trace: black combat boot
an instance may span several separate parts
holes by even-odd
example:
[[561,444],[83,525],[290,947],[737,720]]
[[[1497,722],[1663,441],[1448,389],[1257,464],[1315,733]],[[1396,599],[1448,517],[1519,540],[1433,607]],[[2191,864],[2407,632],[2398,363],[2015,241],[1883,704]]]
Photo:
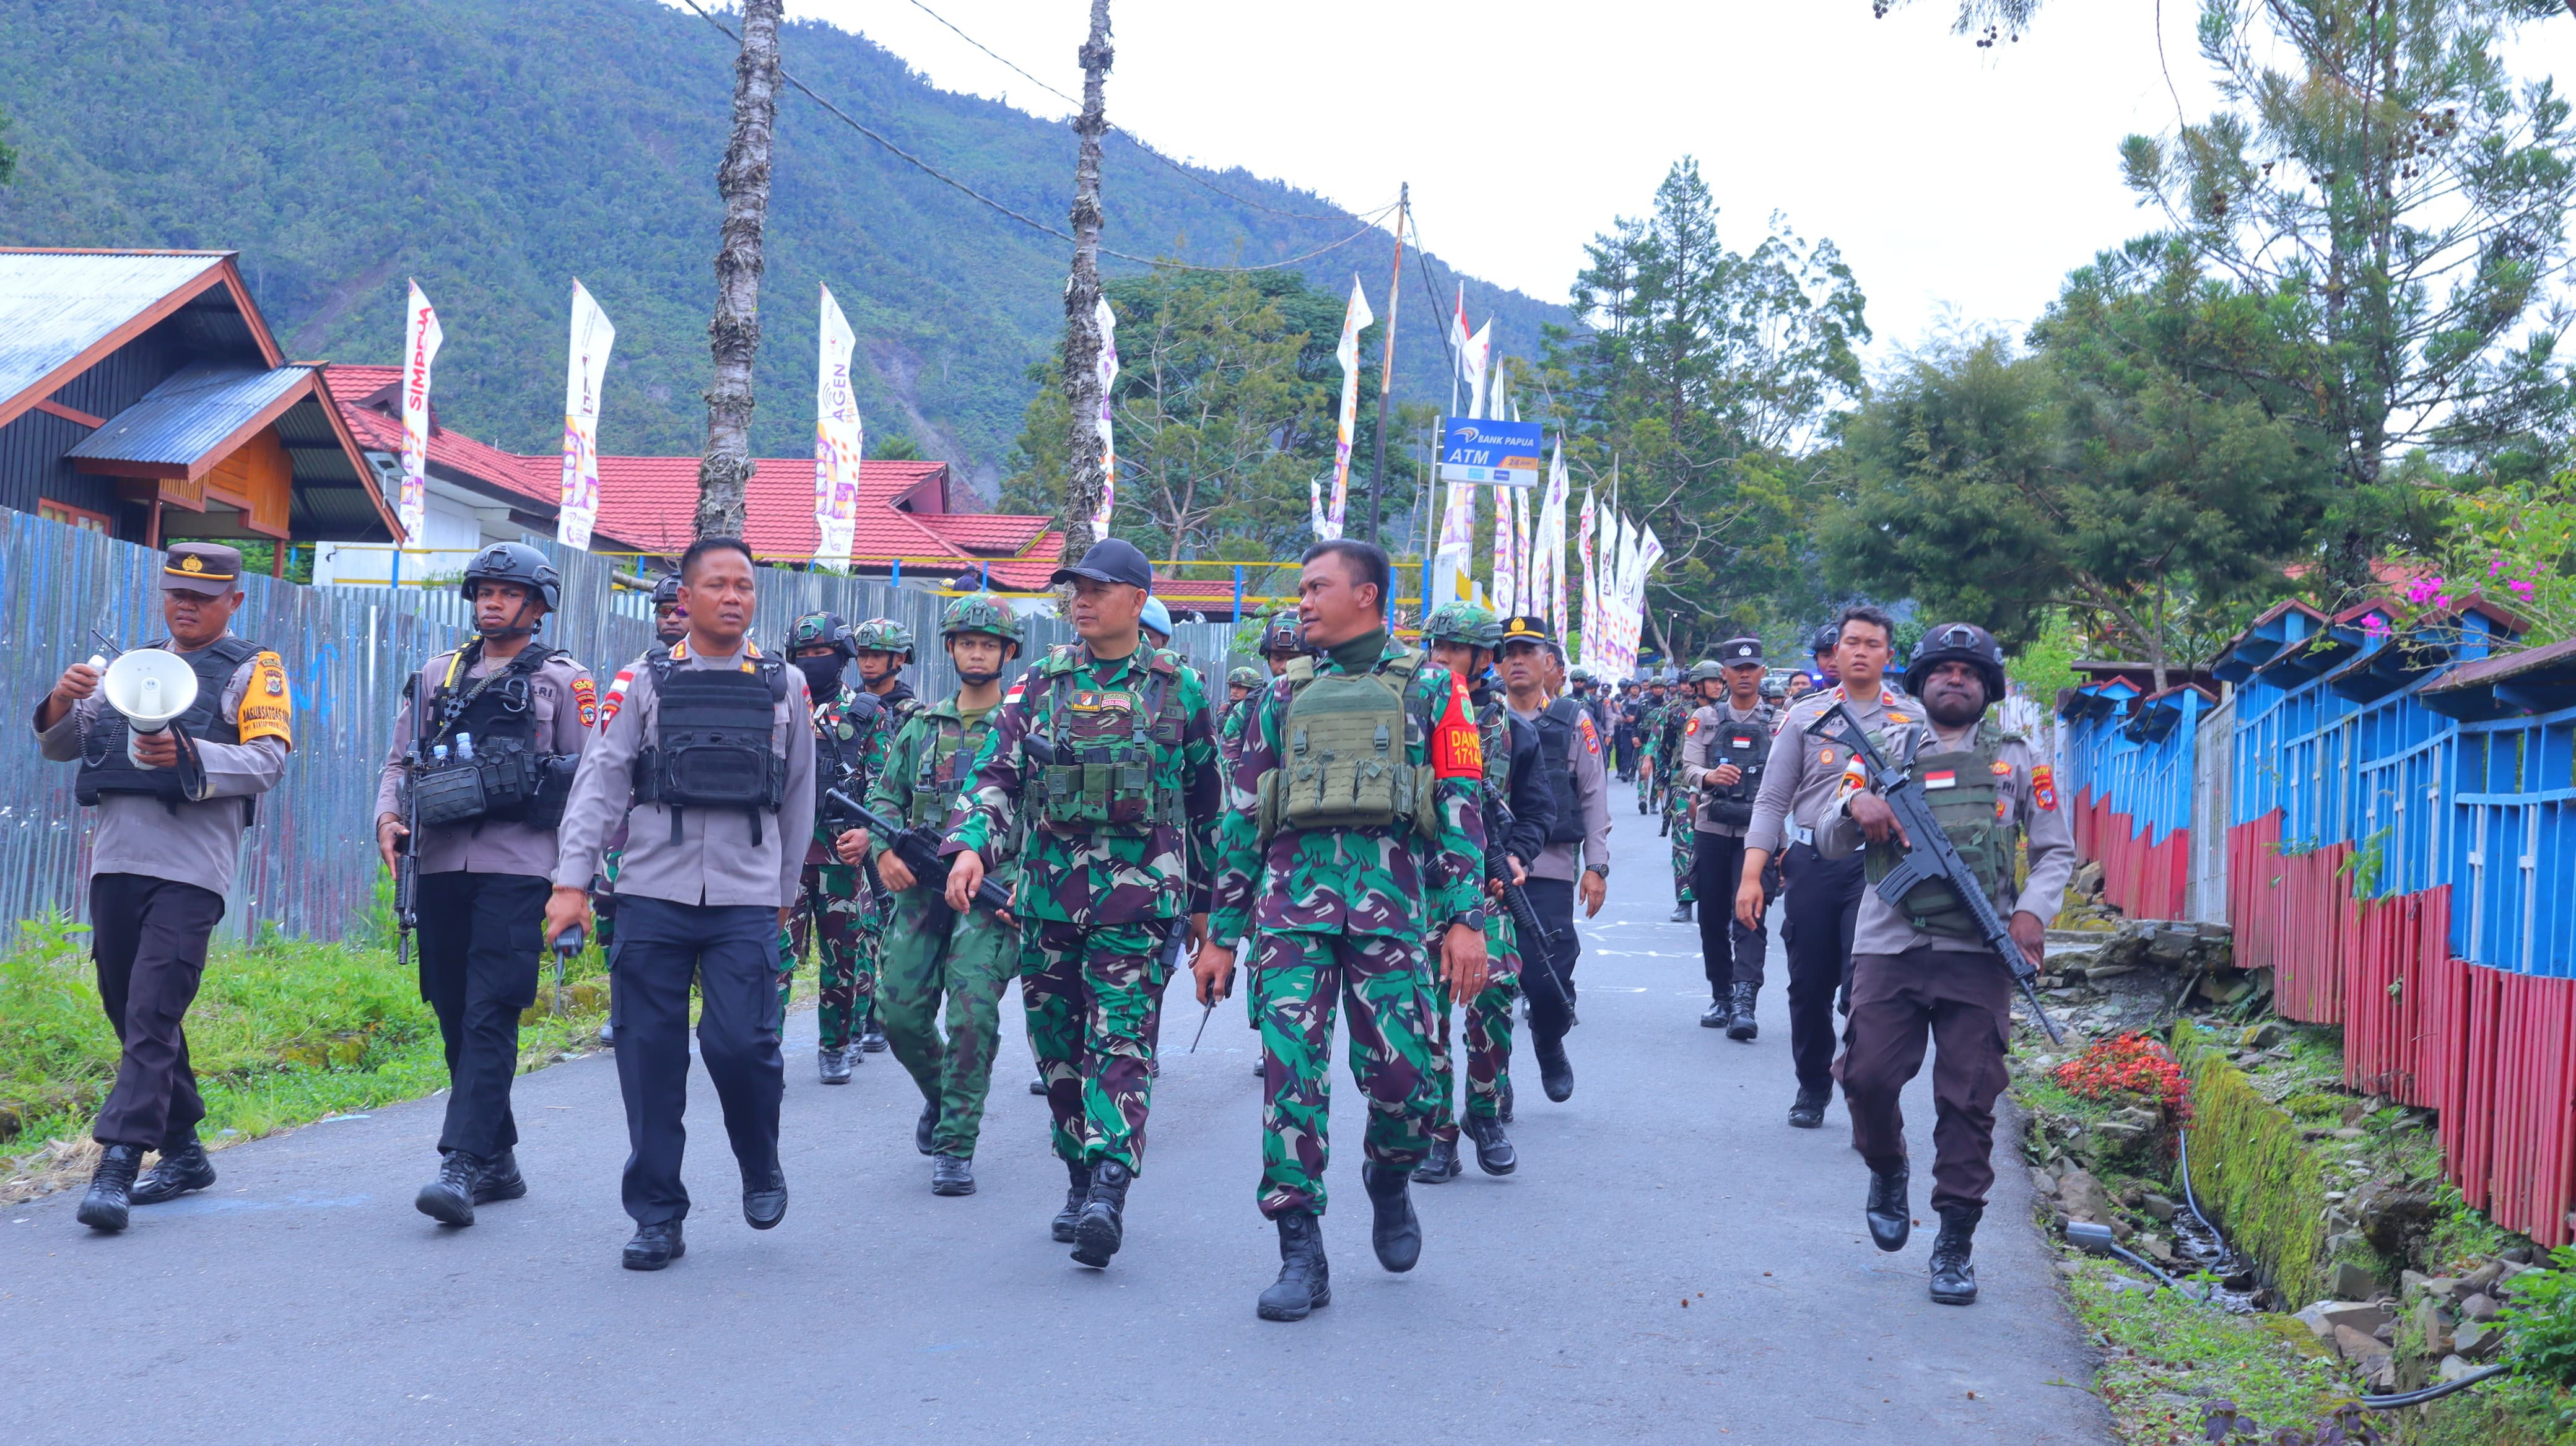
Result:
[[1758,1037],[1757,1009],[1760,986],[1755,984],[1739,983],[1734,985],[1731,1006],[1732,1017],[1727,1026],[1727,1035],[1730,1040],[1749,1043]]
[[1564,1049],[1562,1037],[1551,1038],[1534,1032],[1532,1038],[1533,1052],[1539,1064],[1543,1090],[1549,1100],[1562,1103],[1571,1097],[1574,1086],[1574,1075]]
[[858,1042],[858,1049],[865,1053],[882,1053],[888,1051],[888,1042],[879,1022],[874,1002],[872,998],[864,1018]]
[[969,1158],[938,1153],[932,1157],[932,1194],[943,1196],[962,1196],[974,1194],[976,1187]]
[[1133,1172],[1117,1161],[1105,1159],[1092,1168],[1089,1192],[1073,1230],[1075,1247],[1071,1256],[1076,1262],[1096,1269],[1105,1267],[1123,1244],[1123,1207]]
[[623,1248],[622,1261],[624,1268],[640,1271],[659,1271],[686,1253],[682,1221],[676,1220],[639,1225],[634,1235]]
[[1801,1087],[1788,1114],[1788,1123],[1795,1127],[1807,1129],[1821,1128],[1826,1107],[1830,1099],[1830,1089],[1812,1089]]
[[755,1230],[768,1230],[781,1223],[787,1210],[788,1192],[782,1169],[774,1165],[761,1172],[744,1172],[743,1214],[746,1221]]
[[1699,1024],[1704,1028],[1727,1028],[1732,1021],[1732,1007],[1728,1000],[1720,998],[1714,1001],[1703,1013]]
[[216,1174],[201,1143],[192,1139],[178,1150],[164,1149],[159,1161],[136,1182],[129,1194],[129,1204],[138,1206],[162,1203],[188,1193],[210,1187],[216,1180]]
[[132,1145],[117,1144],[105,1146],[86,1194],[75,1215],[79,1222],[95,1230],[112,1233],[124,1230],[129,1222],[130,1195],[135,1183],[143,1149]]
[[1383,1268],[1398,1273],[1409,1271],[1418,1263],[1422,1239],[1419,1221],[1409,1198],[1408,1185],[1411,1172],[1370,1163],[1362,1164],[1362,1181],[1373,1207],[1372,1245]]
[[1329,1273],[1317,1215],[1300,1212],[1281,1216],[1277,1220],[1282,1266],[1278,1280],[1259,1295],[1257,1317],[1274,1321],[1298,1321],[1330,1302]]
[[1677,923],[1691,923],[1694,918],[1692,902],[1687,901],[1677,902],[1674,912],[1669,916],[1668,922]]
[[477,1206],[493,1202],[519,1199],[527,1195],[527,1186],[516,1164],[514,1148],[505,1148],[496,1156],[486,1162],[474,1188],[472,1199]]
[[1902,1250],[1910,1237],[1909,1169],[1901,1164],[1896,1170],[1887,1173],[1872,1172],[1865,1207],[1865,1215],[1870,1236],[1879,1250],[1891,1253]]
[[1049,1092],[1043,1076],[1031,1079],[1028,1089],[1030,1095],[1043,1097]]
[[1463,1124],[1475,1146],[1478,1166],[1484,1173],[1497,1176],[1511,1174],[1517,1167],[1517,1151],[1505,1134],[1498,1119],[1469,1115]]
[[940,1103],[934,1099],[926,1102],[922,1112],[916,1121],[915,1140],[917,1152],[927,1156],[935,1154],[935,1134],[941,1115]]
[[1512,1082],[1507,1078],[1504,1082],[1501,1090],[1497,1118],[1502,1123],[1508,1124],[1514,1122],[1514,1102],[1515,1094]]
[[1058,1243],[1072,1243],[1082,1210],[1089,1194],[1092,1172],[1088,1165],[1067,1164],[1069,1183],[1064,1207],[1051,1221],[1051,1236]]
[[600,1027],[597,1036],[597,1042],[601,1047],[614,1049],[615,1045],[615,1029],[613,1023],[604,1021]]
[[474,1191],[484,1171],[484,1160],[460,1150],[451,1150],[442,1155],[439,1173],[434,1180],[421,1188],[415,1199],[416,1210],[446,1225],[464,1227],[475,1224]]
[[1982,1214],[1982,1206],[1951,1207],[1941,1211],[1941,1227],[1931,1258],[1930,1297],[1935,1303],[1957,1305],[1974,1304],[1978,1291],[1971,1257],[1973,1235]]
[[851,1057],[847,1049],[819,1049],[818,1054],[818,1066],[820,1082],[826,1085],[846,1085],[851,1078]]
[[1413,1172],[1415,1181],[1429,1185],[1443,1184],[1453,1180],[1460,1174],[1461,1169],[1455,1141],[1435,1139],[1423,1161]]

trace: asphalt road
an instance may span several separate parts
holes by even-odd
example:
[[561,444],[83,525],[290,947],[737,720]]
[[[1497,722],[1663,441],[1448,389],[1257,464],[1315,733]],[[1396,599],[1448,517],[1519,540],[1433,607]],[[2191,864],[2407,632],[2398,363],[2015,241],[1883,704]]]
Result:
[[[1866,1181],[1837,1102],[1824,1131],[1794,1131],[1777,955],[1759,1043],[1738,1046],[1695,1022],[1705,999],[1693,929],[1673,924],[1665,848],[1619,786],[1612,902],[1584,931],[1575,1097],[1550,1105],[1530,1074],[1518,1092],[1520,1172],[1417,1189],[1427,1240],[1420,1268],[1399,1278],[1374,1265],[1357,1173],[1362,1106],[1344,1074],[1335,1102],[1334,1304],[1299,1325],[1257,1321],[1252,1301],[1276,1272],[1275,1236],[1257,1213],[1258,1050],[1238,1002],[1220,1008],[1197,1055],[1182,1054],[1198,1013],[1176,985],[1145,1170],[1131,1196],[1126,1247],[1106,1273],[1075,1267],[1046,1231],[1062,1195],[1013,997],[972,1198],[934,1198],[910,1137],[920,1098],[890,1056],[872,1056],[845,1089],[815,1081],[810,1014],[791,1023],[783,1148],[792,1209],[775,1232],[748,1230],[709,1088],[697,1079],[689,1256],[660,1275],[620,1270],[622,1122],[611,1059],[593,1055],[520,1079],[526,1200],[484,1207],[471,1230],[442,1230],[409,1203],[434,1166],[436,1099],[331,1121],[220,1153],[214,1190],[147,1210],[122,1238],[82,1230],[69,1191],[0,1215],[0,1440],[290,1443],[783,1441],[1406,1443],[1440,1442],[2051,1443],[2109,1440],[2082,1343],[2029,1218],[2026,1172],[2008,1167],[1978,1245],[1983,1301],[1965,1310],[1927,1302],[1928,1228],[1898,1257],[1866,1245],[1859,1210]],[[1930,1160],[1928,1088],[1908,1104],[1918,1159]]]

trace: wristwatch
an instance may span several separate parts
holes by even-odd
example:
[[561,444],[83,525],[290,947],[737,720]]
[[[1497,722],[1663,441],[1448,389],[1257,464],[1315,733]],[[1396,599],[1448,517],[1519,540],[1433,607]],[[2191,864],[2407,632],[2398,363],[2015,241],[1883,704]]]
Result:
[[1610,868],[1606,863],[1588,865],[1585,871],[1600,876],[1606,882]]
[[1481,906],[1469,910],[1458,916],[1453,922],[1478,932],[1483,931],[1487,923],[1487,913]]

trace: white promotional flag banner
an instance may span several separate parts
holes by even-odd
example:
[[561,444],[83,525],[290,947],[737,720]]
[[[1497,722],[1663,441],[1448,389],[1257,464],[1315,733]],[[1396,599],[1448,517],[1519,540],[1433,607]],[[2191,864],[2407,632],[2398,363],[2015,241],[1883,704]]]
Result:
[[1571,656],[1570,633],[1573,623],[1566,605],[1565,525],[1570,482],[1560,439],[1553,457],[1535,528],[1533,587],[1538,607],[1543,608],[1562,648]]
[[422,541],[425,522],[425,475],[426,441],[430,428],[429,409],[432,365],[444,335],[433,309],[415,282],[409,285],[405,326],[405,358],[401,395],[402,444],[400,456],[401,476],[397,511],[404,535],[396,545],[416,546]]
[[1630,648],[1633,655],[1642,640],[1644,614],[1647,603],[1646,589],[1650,573],[1663,554],[1663,548],[1650,527],[1641,527],[1642,538],[1631,583],[1630,618]]
[[1490,592],[1495,610],[1506,615],[1516,610],[1517,584],[1515,573],[1513,513],[1511,499],[1514,489],[1502,484],[1494,484],[1492,488],[1496,512],[1492,535],[1492,565],[1490,579]]
[[1518,613],[1536,613],[1540,608],[1537,566],[1534,559],[1533,516],[1536,500],[1527,488],[1515,487],[1512,491],[1515,566],[1514,573],[1519,592],[1514,611]]
[[1104,295],[1096,304],[1095,317],[1100,336],[1100,349],[1097,367],[1101,398],[1097,417],[1102,449],[1103,484],[1099,504],[1093,518],[1093,534],[1096,539],[1107,537],[1113,512],[1116,483],[1116,455],[1112,430],[1112,387],[1120,369],[1114,340],[1115,316]]
[[1477,418],[1490,416],[1486,408],[1488,366],[1491,344],[1491,320],[1473,334],[1462,353],[1467,386],[1471,401],[1471,416]]
[[1601,667],[1601,638],[1599,632],[1595,548],[1596,508],[1593,490],[1588,485],[1579,516],[1576,544],[1583,570],[1581,620],[1582,651],[1580,661],[1597,669]]
[[1453,481],[1446,484],[1447,492],[1433,570],[1433,593],[1430,605],[1435,607],[1470,596],[1473,588],[1470,569],[1477,484]]
[[1359,279],[1355,277],[1336,354],[1343,376],[1331,499],[1323,517],[1329,531],[1319,528],[1318,537],[1339,538],[1343,534],[1347,505],[1349,468],[1354,439],[1359,373],[1359,334],[1376,320],[1367,305]]
[[1616,520],[1616,544],[1612,574],[1612,589],[1605,600],[1610,612],[1609,625],[1616,638],[1620,667],[1633,671],[1636,661],[1635,616],[1626,603],[1629,579],[1634,573],[1638,541],[1627,518],[1621,513]]
[[614,328],[588,292],[575,279],[572,298],[563,460],[557,539],[561,545],[584,551],[588,548],[598,509],[597,425],[604,372],[615,336]]
[[815,456],[815,516],[818,538],[814,562],[846,570],[853,547],[864,431],[850,374],[855,336],[826,286],[821,291],[820,339]]

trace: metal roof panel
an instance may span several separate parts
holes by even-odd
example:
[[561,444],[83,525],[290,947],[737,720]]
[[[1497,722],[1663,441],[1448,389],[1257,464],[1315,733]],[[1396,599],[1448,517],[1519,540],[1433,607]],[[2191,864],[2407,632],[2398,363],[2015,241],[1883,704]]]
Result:
[[0,402],[17,396],[192,280],[221,265],[226,253],[157,254],[0,251]]
[[312,377],[313,367],[296,365],[267,369],[227,364],[197,363],[171,376],[66,453],[69,458],[189,466]]

